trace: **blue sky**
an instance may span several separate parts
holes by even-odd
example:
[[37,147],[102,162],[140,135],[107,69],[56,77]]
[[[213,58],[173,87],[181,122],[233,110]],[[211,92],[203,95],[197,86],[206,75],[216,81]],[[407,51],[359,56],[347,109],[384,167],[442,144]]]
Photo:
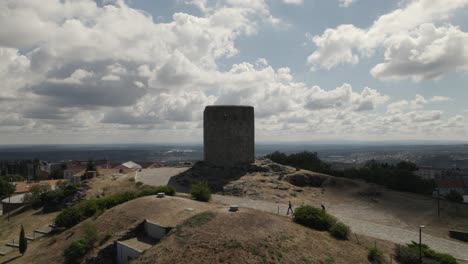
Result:
[[204,106],[212,104],[249,104],[256,108],[256,137],[258,141],[383,140],[468,140],[468,49],[468,0],[407,0],[397,1],[375,0],[185,0],[171,1],[123,0],[95,2],[91,0],[63,1],[51,0],[41,5],[33,2],[6,0],[0,5],[0,22],[5,26],[0,31],[0,78],[4,84],[0,91],[0,144],[42,143],[185,142],[200,142],[202,138],[202,114]]

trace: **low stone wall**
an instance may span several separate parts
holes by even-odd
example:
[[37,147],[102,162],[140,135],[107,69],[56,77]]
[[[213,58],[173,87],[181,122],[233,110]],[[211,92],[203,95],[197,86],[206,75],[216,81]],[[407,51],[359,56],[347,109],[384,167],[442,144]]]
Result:
[[468,242],[468,232],[461,231],[457,230],[449,230],[449,235],[450,237],[461,241]]

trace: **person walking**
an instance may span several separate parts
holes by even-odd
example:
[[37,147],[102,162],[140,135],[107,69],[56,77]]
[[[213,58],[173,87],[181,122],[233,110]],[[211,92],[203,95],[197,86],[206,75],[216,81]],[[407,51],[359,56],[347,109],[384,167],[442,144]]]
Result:
[[287,215],[289,215],[290,211],[292,215],[293,211],[293,208],[291,202],[292,201],[289,201],[288,210],[287,211]]

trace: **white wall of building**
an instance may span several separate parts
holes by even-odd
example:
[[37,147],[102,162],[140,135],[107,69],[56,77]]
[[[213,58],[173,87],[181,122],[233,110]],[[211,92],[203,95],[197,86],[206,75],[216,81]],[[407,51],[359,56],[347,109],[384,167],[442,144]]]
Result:
[[119,241],[116,241],[117,257],[117,263],[120,264],[127,264],[131,261],[130,260],[135,258],[139,256],[142,252],[127,245]]
[[144,226],[146,234],[151,237],[155,239],[160,240],[166,235],[166,228],[163,227],[157,224],[151,222],[147,220],[145,220]]

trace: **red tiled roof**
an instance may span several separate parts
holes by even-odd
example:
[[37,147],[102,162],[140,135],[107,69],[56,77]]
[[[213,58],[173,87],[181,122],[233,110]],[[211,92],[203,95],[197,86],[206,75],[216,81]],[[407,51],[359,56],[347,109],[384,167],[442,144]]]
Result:
[[64,181],[62,180],[41,180],[43,181],[33,182],[29,182],[25,181],[21,182],[15,182],[15,184],[16,188],[15,193],[24,193],[29,192],[31,187],[37,185],[47,184],[53,188],[56,186],[59,181]]
[[161,163],[157,162],[137,162],[138,164],[142,166],[142,168],[146,169],[147,168],[158,168],[164,166]]
[[435,180],[438,187],[441,188],[468,188],[468,180],[466,179],[457,178],[453,178],[451,179],[437,179]]

